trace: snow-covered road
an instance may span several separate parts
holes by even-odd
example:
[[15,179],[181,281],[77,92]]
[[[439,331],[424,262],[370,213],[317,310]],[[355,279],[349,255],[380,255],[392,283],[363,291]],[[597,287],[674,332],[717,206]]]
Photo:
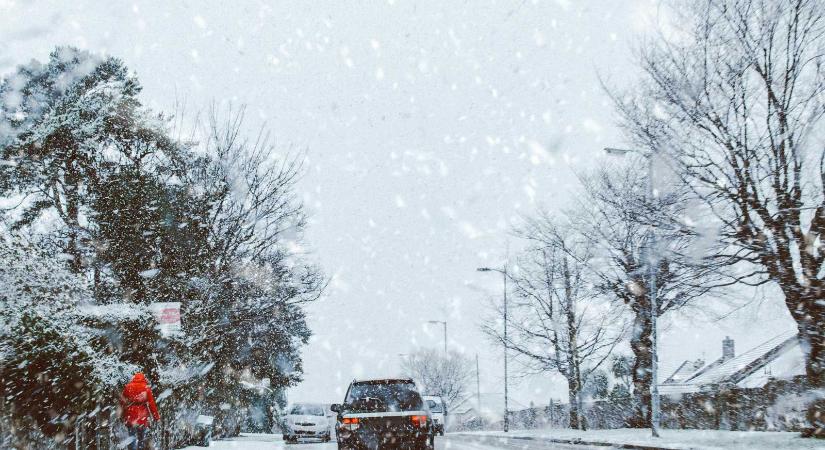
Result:
[[[543,450],[558,449],[568,450],[572,449],[581,450],[586,450],[591,447],[580,446],[549,445],[522,440],[511,440],[492,437],[448,436],[436,437],[436,450],[491,450],[496,449],[519,450]],[[264,434],[245,434],[239,437],[228,440],[213,441],[209,448],[213,450],[270,450],[287,448],[291,450],[336,450],[338,446],[334,443],[305,443],[287,446],[278,435]],[[203,449],[203,447],[188,447],[183,450],[196,450]]]

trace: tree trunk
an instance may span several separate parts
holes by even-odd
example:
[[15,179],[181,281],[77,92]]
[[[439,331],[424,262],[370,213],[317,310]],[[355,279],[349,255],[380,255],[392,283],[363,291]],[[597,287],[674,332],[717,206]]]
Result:
[[[789,286],[784,286],[786,302],[797,324],[799,343],[805,357],[805,365],[807,382],[812,390],[822,392],[825,387],[825,339],[823,335],[825,328],[825,305],[817,289],[809,289],[802,295],[797,294],[799,290]],[[809,426],[805,431],[806,435],[825,438],[825,398],[819,398],[814,400],[809,404],[806,416]],[[796,308],[791,308],[792,304]]]
[[579,399],[579,395],[577,383],[574,377],[568,377],[568,389],[569,411],[569,425],[571,429],[579,429],[580,422]]
[[587,429],[587,420],[585,412],[583,407],[582,396],[582,390],[583,386],[580,368],[578,361],[575,366],[575,370],[574,374],[576,382],[578,389],[576,393],[577,407],[579,415],[579,429],[586,431]]
[[572,429],[584,429],[584,419],[581,407],[580,395],[582,388],[582,383],[580,371],[580,364],[578,340],[578,326],[576,314],[576,304],[573,289],[572,276],[570,272],[567,257],[562,260],[566,302],[561,304],[564,310],[566,321],[566,329],[569,347],[567,360],[568,368],[568,381],[570,408],[570,424]]
[[[808,383],[812,386],[817,387],[825,387],[825,336],[823,336],[823,330],[825,330],[825,308],[819,307],[813,311],[809,312],[803,320],[797,322],[798,336],[801,347],[806,357],[806,374]],[[822,303],[823,300],[816,299]]]
[[635,309],[633,333],[630,342],[631,349],[634,354],[634,361],[632,375],[634,394],[633,415],[627,419],[627,426],[631,428],[649,428],[651,423],[651,395],[652,363],[651,342],[652,328],[648,313],[644,308],[645,302],[639,302],[642,310]]
[[64,176],[65,188],[64,187],[66,223],[68,235],[66,252],[71,258],[68,263],[70,270],[75,273],[80,273],[82,269],[82,262],[79,241],[79,193],[80,177],[75,162],[76,159],[74,151],[71,151],[70,156],[66,161],[66,172]]

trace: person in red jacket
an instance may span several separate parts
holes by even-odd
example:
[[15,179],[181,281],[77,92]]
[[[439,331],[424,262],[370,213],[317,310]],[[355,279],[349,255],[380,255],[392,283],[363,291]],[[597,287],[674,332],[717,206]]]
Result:
[[150,415],[157,421],[161,419],[150,387],[143,373],[136,373],[130,382],[126,384],[121,395],[121,400],[122,416],[128,430],[131,440],[129,444],[129,449],[134,450],[144,450],[146,447],[146,431],[150,425],[149,419]]

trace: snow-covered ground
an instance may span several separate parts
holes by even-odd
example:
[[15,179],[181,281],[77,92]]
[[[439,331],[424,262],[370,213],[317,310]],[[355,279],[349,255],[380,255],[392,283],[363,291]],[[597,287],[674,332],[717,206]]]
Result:
[[[226,440],[213,440],[209,448],[221,450],[270,450],[284,447],[284,443],[281,439],[280,435],[264,434],[243,434],[238,437]],[[195,450],[202,449],[205,447],[190,446],[183,450]],[[310,450],[316,448],[308,446],[301,446],[300,450]]]
[[[591,430],[586,432],[566,429],[554,429],[550,430],[537,430],[515,431],[508,434],[513,437],[524,436],[528,437],[567,440],[579,439],[585,442],[655,446],[673,449],[700,449],[704,450],[727,449],[768,450],[791,449],[825,449],[825,441],[800,438],[799,433],[785,432],[749,432],[710,430],[661,430],[661,438],[652,438],[648,429]],[[489,436],[503,436],[503,432],[480,432],[467,434]]]
[[[521,450],[541,449],[546,450],[552,449],[557,450],[586,450],[590,448],[596,448],[580,445],[550,445],[540,442],[533,442],[488,436],[449,435],[436,438],[436,450],[492,450],[496,449]],[[209,449],[214,450],[269,450],[286,448],[292,450],[336,450],[338,445],[334,442],[326,443],[304,443],[296,445],[286,445],[281,439],[279,435],[263,434],[245,434],[237,438],[226,440],[213,441]],[[183,450],[200,450],[204,447],[188,447]]]

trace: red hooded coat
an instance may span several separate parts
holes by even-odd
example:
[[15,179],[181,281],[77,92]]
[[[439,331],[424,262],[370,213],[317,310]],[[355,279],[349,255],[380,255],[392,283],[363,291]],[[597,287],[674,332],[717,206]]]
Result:
[[143,373],[136,373],[131,381],[125,386],[121,396],[121,405],[123,412],[123,418],[126,424],[132,426],[137,426],[148,427],[150,413],[156,421],[160,419],[157,407],[151,390]]

